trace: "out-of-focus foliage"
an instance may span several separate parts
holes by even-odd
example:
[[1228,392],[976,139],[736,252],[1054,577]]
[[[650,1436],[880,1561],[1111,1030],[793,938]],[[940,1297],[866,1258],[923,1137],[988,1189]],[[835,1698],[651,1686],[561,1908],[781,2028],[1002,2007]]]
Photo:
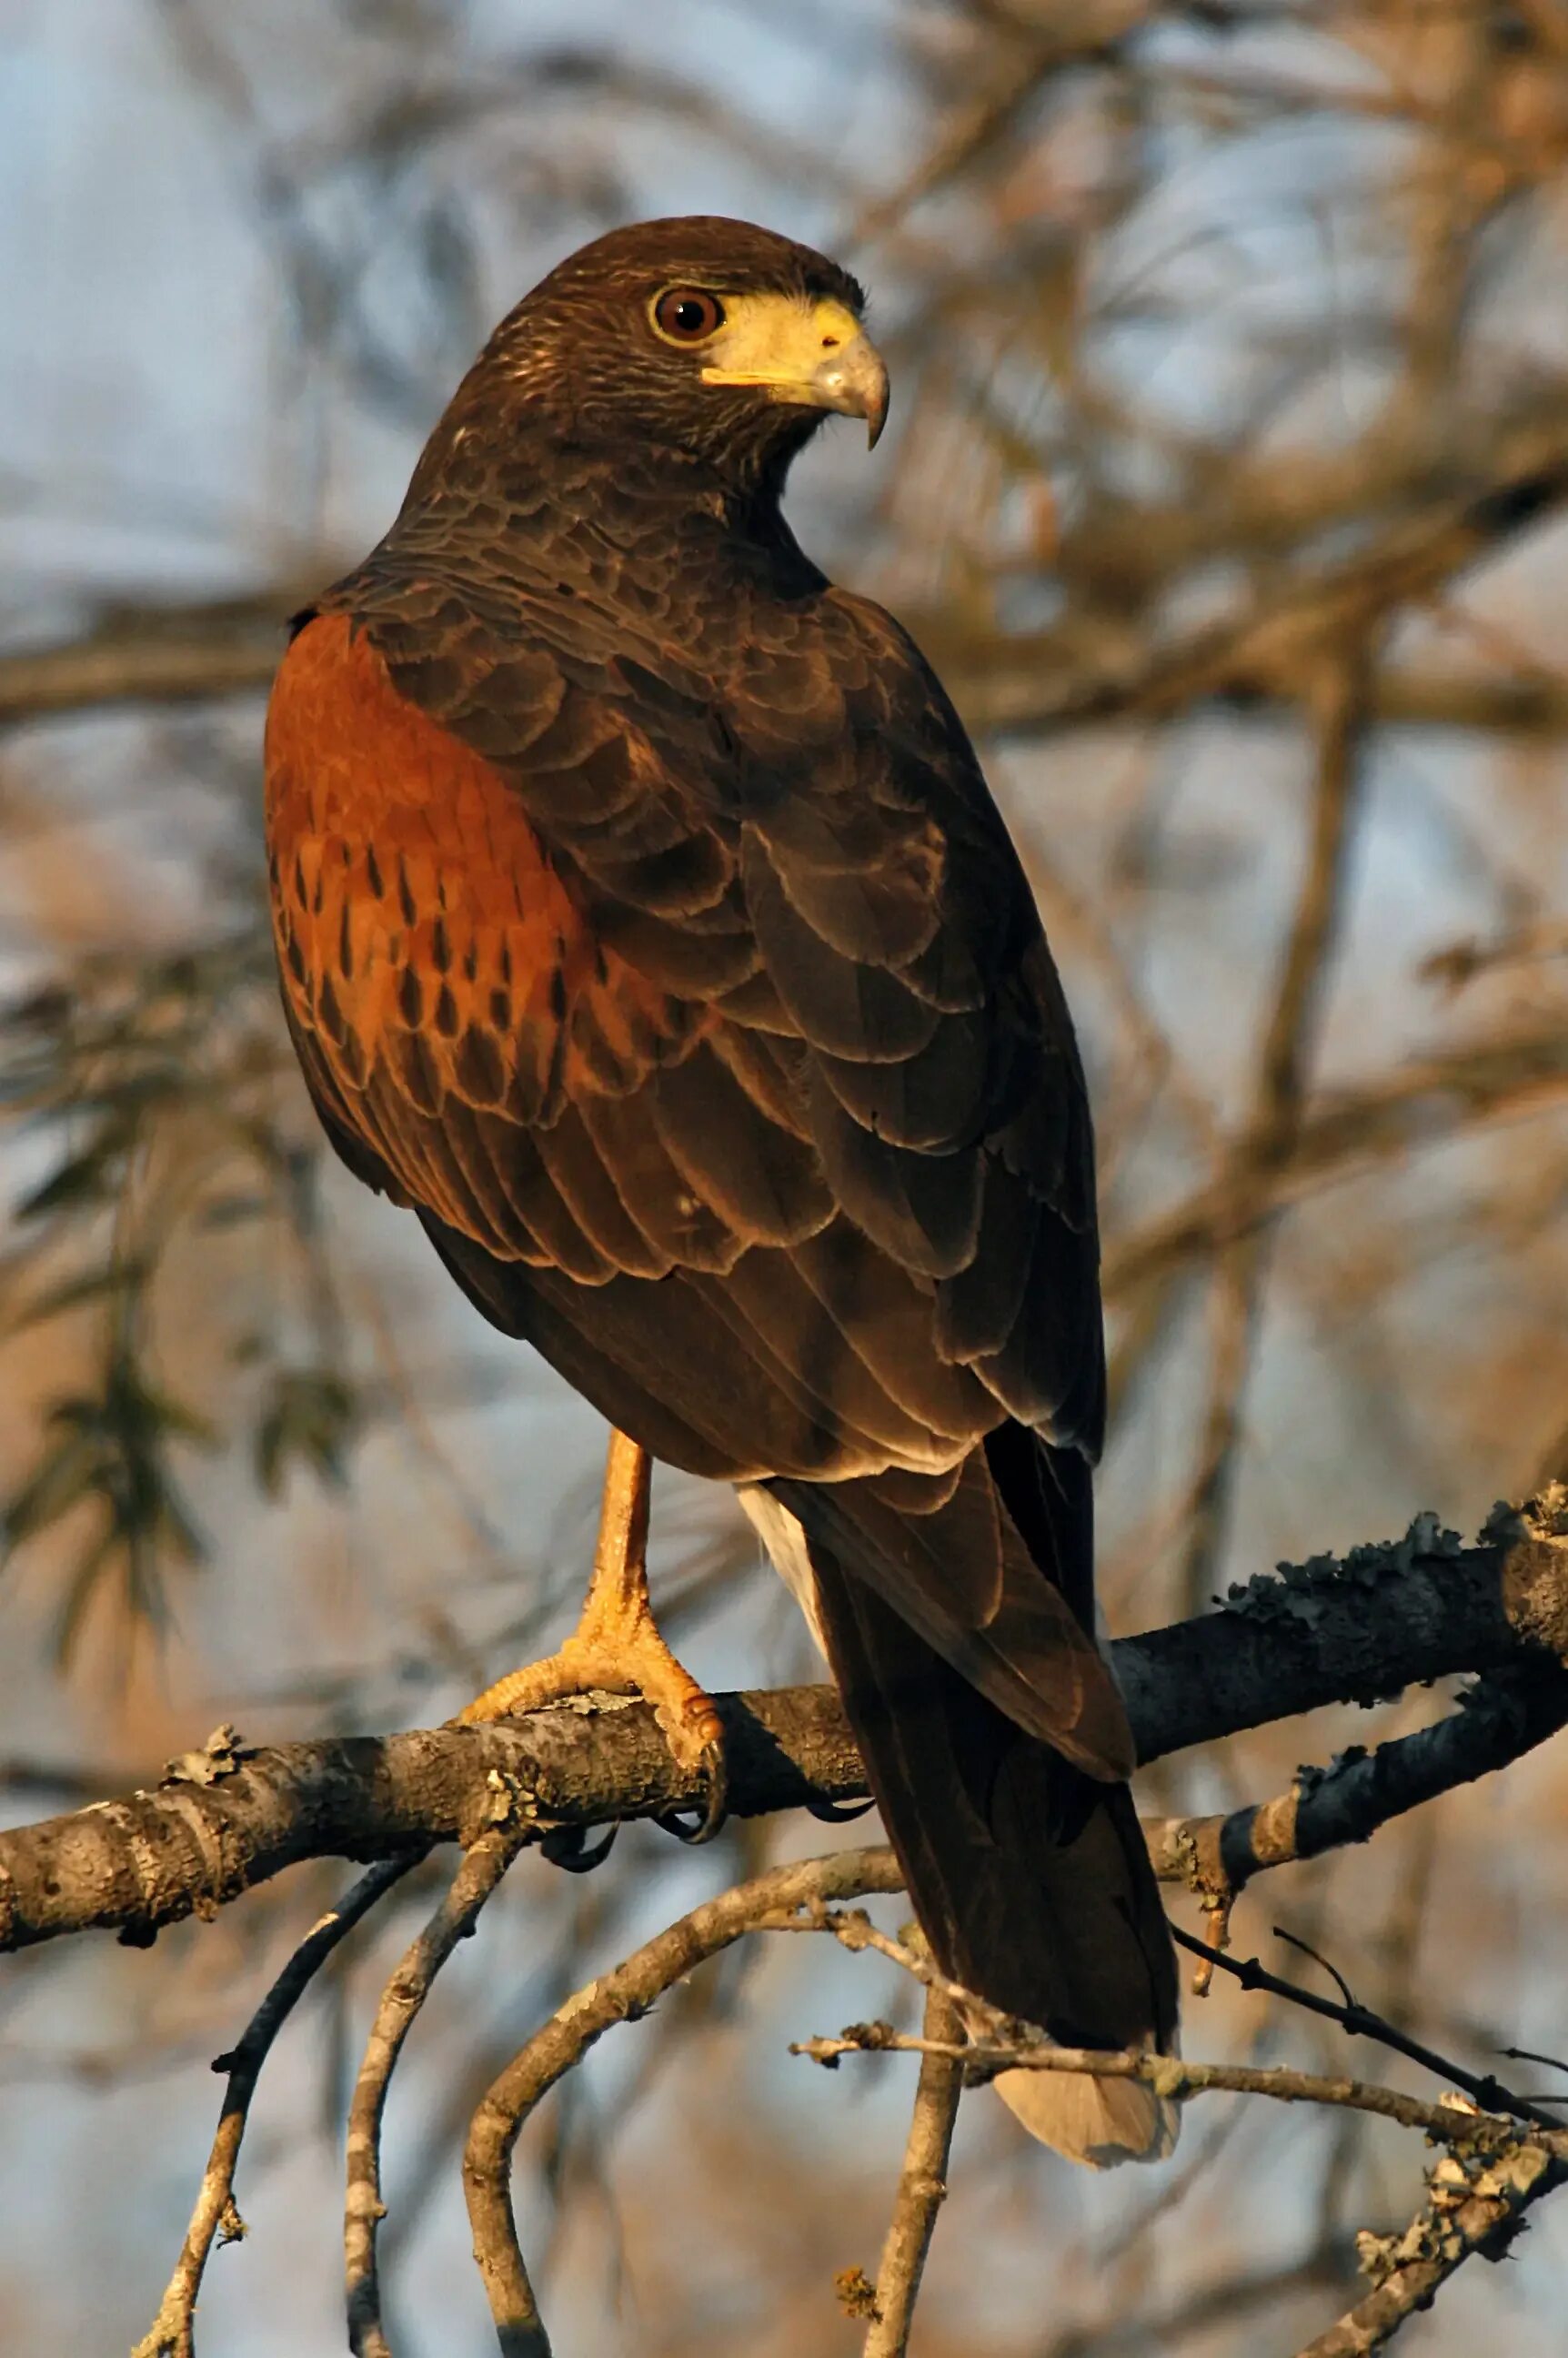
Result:
[[[118,1571],[130,1612],[160,1618],[165,1568],[198,1563],[207,1552],[177,1471],[182,1448],[211,1451],[219,1438],[212,1419],[147,1370],[157,1349],[159,1280],[168,1262],[197,1253],[201,1236],[280,1220],[306,1250],[314,1236],[314,1157],[281,1134],[266,1102],[282,1061],[268,946],[256,921],[189,952],[139,960],[124,950],[81,958],[67,977],[14,1002],[4,1013],[0,1103],[48,1165],[12,1206],[16,1232],[4,1271],[16,1336],[93,1311],[100,1339],[85,1390],[63,1391],[46,1407],[38,1452],[3,1504],[7,1551],[49,1534],[81,1533],[65,1563],[58,1650],[66,1659],[102,1576]],[[228,1341],[235,1366],[266,1367],[254,1419],[257,1475],[274,1494],[294,1457],[336,1476],[354,1407],[348,1383],[328,1365],[293,1367],[278,1361],[278,1334],[246,1325]]]
[[[834,571],[897,605],[945,671],[1025,852],[1082,1024],[1098,1104],[1118,1423],[1102,1485],[1106,1606],[1114,1627],[1169,1619],[1276,1557],[1388,1534],[1426,1507],[1464,1526],[1568,1464],[1565,861],[1563,472],[1568,454],[1568,34],[1551,5],[1001,0],[21,0],[0,82],[0,884],[5,906],[0,1399],[0,1737],[16,1805],[147,1773],[222,1716],[256,1736],[428,1718],[560,1625],[585,1562],[600,1434],[552,1377],[476,1325],[399,1219],[325,1163],[282,1036],[257,896],[259,695],[209,687],[385,526],[427,426],[490,322],[557,255],[612,220],[676,210],[739,211],[833,247],[871,282],[896,422],[870,468],[852,436],[826,437],[800,471],[796,524]],[[893,2064],[803,2081],[784,2040],[896,2005],[874,1966],[790,1952],[734,1956],[598,2056],[521,2155],[523,2231],[566,2353],[851,2351],[830,2280],[876,2254],[911,2082]],[[1350,2297],[1355,2228],[1402,2225],[1416,2199],[1409,2154],[1363,2122],[1200,2110],[1167,2170],[1092,2183],[1034,2152],[984,2097],[968,2100],[922,2323],[926,2358],[1285,2353]],[[157,1951],[26,1960],[0,2029],[0,2339],[18,2348],[116,2349],[146,2325],[205,2150],[212,2055],[336,1880],[299,1876]],[[1415,2031],[1485,2061],[1503,2040],[1559,2053],[1567,1781],[1551,1754],[1248,1901],[1237,1939],[1260,1948],[1276,1914]],[[543,2010],[703,1889],[807,1833],[750,1827],[696,1859],[640,1835],[580,1886],[525,1860],[424,2017],[392,2129],[388,2273],[400,2353],[487,2347],[456,2194],[454,2144],[483,2082]],[[369,1992],[430,1894],[420,1877],[279,2051],[240,2191],[252,2240],[214,2263],[201,2325],[230,2358],[335,2350],[334,2169],[343,2076]],[[654,1581],[697,1665],[718,1682],[804,1671],[803,1639],[720,1498],[661,1482]],[[1563,2229],[1547,2209],[1516,2266],[1457,2279],[1411,2347],[1555,2352]],[[1299,1760],[1422,1723],[1425,1695],[1164,1765],[1151,1804],[1212,1806],[1278,1791]],[[1320,2061],[1340,2050],[1246,1997],[1193,2006],[1192,2050]],[[92,2281],[68,2254],[92,2219]]]

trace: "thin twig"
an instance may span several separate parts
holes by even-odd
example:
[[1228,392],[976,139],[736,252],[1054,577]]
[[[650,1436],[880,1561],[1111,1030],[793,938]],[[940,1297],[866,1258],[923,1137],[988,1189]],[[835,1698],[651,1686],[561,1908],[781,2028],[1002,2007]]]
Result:
[[234,2176],[260,2072],[276,2038],[303,1993],[342,1940],[425,1854],[422,1849],[375,1864],[311,1930],[272,1985],[234,2050],[214,2061],[213,2070],[226,2070],[228,2077],[220,2120],[185,2242],[149,2333],[136,2345],[131,2358],[194,2358],[194,2313],[206,2264],[215,2240],[237,2241],[246,2233],[233,2201]]
[[[1271,1973],[1257,1960],[1237,1960],[1172,1924],[1172,1937],[1180,1945],[1249,1989],[1277,1996],[1336,2025],[1349,2035],[1368,2037],[1400,2054],[1465,2093],[1487,2110],[1533,2121],[1556,2133],[1562,2126],[1555,2115],[1529,2098],[1518,2095],[1491,2075],[1476,2075],[1451,2059],[1414,2040],[1385,2018],[1352,1999],[1330,2000]],[[1012,2036],[1007,2018],[940,1973],[927,1955],[883,1934],[862,1910],[829,1908],[819,1901],[765,1929],[827,1932],[852,1952],[872,1949],[956,2006],[975,2029],[987,2023],[1003,2039]]]
[[1280,2067],[1199,2063],[1142,2051],[1073,2049],[1031,2040],[941,2040],[897,2032],[883,2021],[848,2026],[838,2037],[816,2037],[792,2043],[788,2051],[830,2069],[851,2054],[893,2052],[942,2056],[963,2064],[968,2076],[988,2079],[1012,2069],[1139,2081],[1170,2102],[1208,2093],[1254,2093],[1284,2103],[1309,2103],[1368,2113],[1423,2132],[1444,2145],[1489,2153],[1537,2148],[1568,2167],[1568,2131],[1556,2124],[1523,2137],[1518,2120],[1476,2110],[1459,2096],[1431,2104],[1390,2088],[1341,2075],[1326,2076]]
[[850,1850],[773,1869],[703,1904],[567,2000],[515,2055],[489,2088],[472,2117],[462,2175],[478,2260],[503,2358],[549,2358],[549,2343],[519,2244],[510,2193],[510,2162],[517,2136],[542,2097],[613,2024],[639,2018],[671,1985],[752,1930],[782,1928],[791,1912],[872,1891],[888,1892],[902,1888],[900,1871],[890,1849]]
[[[946,2197],[948,2155],[964,2080],[963,2065],[957,2056],[930,2052],[923,2057],[900,2181],[878,2271],[874,2310],[862,2358],[904,2358],[925,2262],[941,2205]],[[955,2004],[935,1987],[927,1992],[924,2036],[935,2046],[963,2047],[963,2025]]]
[[977,2031],[989,2024],[1005,2036],[1011,2020],[962,1985],[945,1975],[935,1962],[923,1937],[915,1947],[882,1932],[863,1909],[827,1906],[819,1900],[765,1922],[760,1929],[785,1932],[827,1933],[853,1954],[870,1951],[881,1955],[915,1979],[929,1995],[939,1996]]
[[1402,2055],[1473,2098],[1487,2110],[1535,2123],[1556,2134],[1563,2128],[1556,2116],[1533,2100],[1512,2092],[1492,2075],[1473,2073],[1449,2058],[1414,2039],[1382,2017],[1355,2001],[1330,2000],[1267,1971],[1257,1959],[1239,1960],[1209,1946],[1173,1924],[1171,1932],[1177,1944],[1238,1981],[1244,1988],[1279,1996],[1338,2026],[1351,2037],[1366,2037]]
[[357,2079],[349,2114],[344,2236],[346,2300],[351,2348],[358,2358],[392,2358],[382,2322],[376,2257],[377,2229],[385,2211],[380,2197],[380,2131],[387,2090],[409,2029],[427,1998],[435,1978],[458,1942],[470,1931],[479,1914],[527,1837],[528,1823],[509,1807],[503,1819],[476,1838],[437,1909],[398,1963],[383,1992]]
[[834,240],[835,247],[850,248],[886,240],[902,227],[912,211],[935,195],[1004,138],[1047,80],[1104,55],[1129,28],[1128,14],[1120,0],[1088,0],[1065,21],[1051,24],[1044,31],[1017,24],[1009,28],[1012,38],[1000,42],[1001,27],[993,27],[1000,54],[982,86],[962,94],[939,125],[935,142],[894,189],[860,206]]

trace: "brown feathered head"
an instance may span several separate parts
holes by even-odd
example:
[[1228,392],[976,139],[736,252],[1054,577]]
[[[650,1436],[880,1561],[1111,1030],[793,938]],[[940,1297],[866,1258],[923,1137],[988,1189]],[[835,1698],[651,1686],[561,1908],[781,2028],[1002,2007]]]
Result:
[[861,327],[864,292],[849,272],[804,245],[746,222],[696,215],[649,222],[612,232],[569,255],[505,317],[454,399],[438,438],[544,434],[554,440],[600,447],[659,447],[696,457],[743,489],[781,481],[790,460],[830,412],[863,417],[874,442],[887,409],[887,370]]

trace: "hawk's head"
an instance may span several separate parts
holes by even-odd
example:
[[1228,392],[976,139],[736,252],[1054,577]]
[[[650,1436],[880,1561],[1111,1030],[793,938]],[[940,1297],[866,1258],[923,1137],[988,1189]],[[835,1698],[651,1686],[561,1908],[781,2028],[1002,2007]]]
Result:
[[873,443],[886,416],[887,369],[862,328],[863,292],[852,276],[813,250],[751,224],[715,216],[658,220],[615,231],[581,248],[551,272],[501,323],[474,373],[473,390],[523,428],[542,427],[565,439],[600,445],[657,445],[687,451],[745,483],[781,476],[789,460],[830,411],[864,418]]

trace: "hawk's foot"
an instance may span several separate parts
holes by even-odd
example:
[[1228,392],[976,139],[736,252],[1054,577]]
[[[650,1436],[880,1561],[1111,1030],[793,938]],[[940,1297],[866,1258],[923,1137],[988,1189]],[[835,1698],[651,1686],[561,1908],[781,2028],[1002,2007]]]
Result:
[[459,1714],[460,1724],[476,1724],[524,1714],[570,1696],[599,1691],[639,1693],[651,1704],[673,1758],[684,1769],[701,1772],[708,1793],[704,1816],[693,1832],[677,1820],[659,1821],[688,1840],[708,1840],[723,1823],[726,1786],[722,1725],[713,1700],[672,1652],[654,1620],[647,1587],[645,1560],[650,1470],[647,1454],[617,1431],[611,1435],[593,1574],[577,1628],[556,1653],[510,1673],[489,1687]]

